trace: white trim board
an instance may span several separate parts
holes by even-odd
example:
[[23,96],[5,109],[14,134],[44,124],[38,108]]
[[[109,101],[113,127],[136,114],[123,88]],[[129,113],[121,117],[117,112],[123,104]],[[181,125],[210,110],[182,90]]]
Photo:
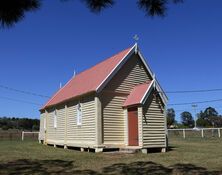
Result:
[[146,100],[150,94],[151,90],[152,90],[153,86],[155,80],[152,80],[152,81],[148,87],[145,93],[144,94],[144,95],[141,100],[140,103],[143,104],[144,104]]
[[138,43],[136,43],[117,65],[115,67],[111,72],[102,82],[97,88],[96,91],[98,93],[102,91],[103,89],[114,76],[122,67],[126,62],[132,55],[133,53],[138,54],[138,55],[145,67],[149,74],[151,75],[152,81],[154,81],[153,84],[155,84],[155,88],[156,88],[158,92],[160,92],[159,94],[165,106],[167,104],[168,100],[167,96],[166,95],[162,89],[159,83],[156,79],[153,73],[148,65],[146,61],[142,55],[137,44]]
[[118,64],[119,65],[116,65],[110,73],[100,84],[97,88],[96,91],[97,93],[101,92],[101,91],[108,83],[113,77],[121,68],[131,56],[134,52],[135,54],[135,49],[137,48],[137,44],[135,44],[122,59]]
[[162,89],[158,81],[155,77],[151,70],[146,61],[142,55],[140,51],[138,51],[138,54],[140,58],[145,66],[147,70],[150,74],[151,75],[153,80],[155,80],[156,88],[159,93],[162,100],[165,105],[167,104],[168,100],[167,96],[166,95]]

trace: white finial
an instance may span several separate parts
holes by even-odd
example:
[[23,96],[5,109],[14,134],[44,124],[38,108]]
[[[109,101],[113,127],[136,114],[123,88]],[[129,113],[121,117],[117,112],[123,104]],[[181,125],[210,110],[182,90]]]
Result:
[[62,87],[62,83],[60,81],[60,90]]
[[155,89],[156,85],[156,77],[154,73],[153,75],[154,87]]
[[135,41],[135,51],[136,55],[138,51],[138,47],[137,42],[139,39],[138,35],[136,33],[133,38]]
[[139,39],[138,35],[136,33],[133,38],[135,41],[135,43],[137,43]]

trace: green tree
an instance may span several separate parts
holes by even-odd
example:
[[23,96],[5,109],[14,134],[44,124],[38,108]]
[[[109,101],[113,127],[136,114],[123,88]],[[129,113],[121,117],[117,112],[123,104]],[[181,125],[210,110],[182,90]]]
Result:
[[202,110],[198,115],[197,121],[196,122],[198,127],[210,127],[210,123],[202,117],[201,117],[203,114]]
[[40,5],[40,1],[38,0],[0,0],[0,22],[1,26],[5,27],[6,26],[11,26],[24,18],[26,12],[34,11],[35,10],[39,9]]
[[210,116],[210,119],[212,127],[222,127],[222,117],[218,115],[219,116]]
[[40,122],[38,119],[20,118],[14,118],[16,117],[11,118],[5,117],[1,118],[0,116],[0,128],[2,128],[4,130],[12,129],[27,130],[31,131],[34,130],[39,130],[39,126]]
[[205,127],[222,127],[222,118],[218,113],[215,108],[211,107],[209,107],[205,109],[203,113],[203,111],[200,111],[199,115],[198,113],[198,118],[197,122],[198,126]]
[[190,128],[194,127],[194,121],[191,113],[186,111],[185,111],[181,113],[181,120],[183,125],[187,127],[191,127]]
[[218,113],[215,108],[211,107],[209,107],[205,109],[204,114],[204,115],[208,117],[209,116],[218,116]]
[[167,108],[167,125],[168,129],[171,125],[175,124],[176,120],[175,119],[175,110],[173,108],[169,108],[168,110]]
[[[5,27],[9,27],[22,20],[27,12],[31,12],[36,10],[40,8],[41,6],[40,0],[0,0],[0,26]],[[147,16],[165,16],[167,9],[167,4],[171,2],[175,4],[183,2],[183,0],[136,0],[137,4],[140,9],[144,11]],[[116,1],[114,0],[80,0],[85,3],[88,8],[93,12],[97,13],[108,7],[110,7],[114,5]],[[60,0],[63,1],[69,1],[67,0]]]

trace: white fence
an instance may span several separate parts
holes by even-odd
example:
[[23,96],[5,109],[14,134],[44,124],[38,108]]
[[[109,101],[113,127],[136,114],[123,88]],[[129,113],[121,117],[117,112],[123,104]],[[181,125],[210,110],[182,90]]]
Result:
[[177,137],[183,137],[184,139],[188,137],[200,137],[204,138],[215,137],[221,138],[221,136],[222,128],[191,128],[193,129],[190,128],[186,129],[168,129],[167,132],[168,138]]
[[28,132],[22,131],[22,141],[24,141],[25,137],[26,134],[26,137],[30,139],[30,138],[35,139],[36,137],[39,141],[39,132]]

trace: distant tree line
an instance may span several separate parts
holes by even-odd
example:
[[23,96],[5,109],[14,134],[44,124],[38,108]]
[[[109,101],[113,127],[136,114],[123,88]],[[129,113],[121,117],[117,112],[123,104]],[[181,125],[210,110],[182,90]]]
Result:
[[39,129],[40,122],[39,119],[22,118],[8,117],[0,117],[0,129],[4,130],[13,129],[23,130],[34,131],[38,131]]
[[[208,127],[222,127],[222,115],[219,115],[215,108],[211,107],[209,107],[204,110],[204,111],[201,110],[197,115],[196,123],[197,127],[203,128]],[[170,128],[193,128],[195,125],[195,119],[190,112],[186,111],[182,112],[180,115],[181,122],[176,121],[175,117],[176,117],[175,111],[173,108],[169,108],[167,111],[167,127]]]

